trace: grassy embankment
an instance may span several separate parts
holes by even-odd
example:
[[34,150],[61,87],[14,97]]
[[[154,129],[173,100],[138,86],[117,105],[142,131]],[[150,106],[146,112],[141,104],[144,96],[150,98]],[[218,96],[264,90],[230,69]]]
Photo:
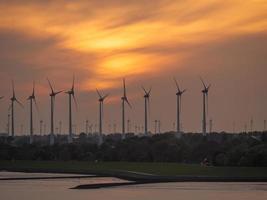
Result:
[[94,163],[90,162],[72,161],[66,161],[68,162],[60,161],[0,161],[0,170],[20,171],[37,172],[54,172],[67,173],[106,174],[113,174],[117,172],[126,171],[130,171],[142,173],[146,173],[158,175],[169,176],[201,176],[224,177],[267,177],[267,168],[261,167],[204,167],[199,165],[189,164],[165,163],[147,163],[125,162],[102,162]]

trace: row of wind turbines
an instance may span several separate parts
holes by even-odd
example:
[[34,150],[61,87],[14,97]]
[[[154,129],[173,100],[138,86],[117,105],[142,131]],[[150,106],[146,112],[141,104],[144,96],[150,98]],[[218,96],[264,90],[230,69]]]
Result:
[[[77,102],[75,94],[75,77],[73,76],[72,84],[70,89],[66,91],[61,90],[59,91],[55,91],[49,79],[47,78],[48,83],[51,91],[49,94],[50,98],[50,129],[49,142],[51,146],[55,143],[54,126],[54,116],[55,104],[56,96],[64,91],[68,96],[69,108],[69,126],[68,143],[73,143],[73,134],[72,127],[73,129],[72,120],[72,103],[73,101],[77,110]],[[176,94],[177,98],[177,104],[176,129],[176,135],[179,139],[181,136],[181,114],[182,96],[186,90],[184,89],[180,89],[179,85],[175,77],[174,80],[177,90]],[[203,135],[206,135],[206,118],[208,109],[208,93],[211,85],[206,85],[202,78],[200,78],[203,85],[203,91],[202,89],[203,97],[203,108],[202,131]],[[99,139],[98,143],[102,144],[103,140],[102,133],[103,133],[102,129],[104,110],[104,103],[105,99],[110,95],[108,94],[103,95],[98,89],[96,89],[99,99]],[[8,110],[11,110],[11,136],[14,137],[15,135],[15,131],[14,127],[15,123],[15,111],[14,106],[16,102],[23,108],[23,104],[16,98],[15,90],[14,81],[12,81],[12,92],[11,103]],[[143,86],[141,87],[144,92],[144,124],[145,126],[144,133],[146,136],[149,134],[148,125],[148,114],[150,110],[149,106],[150,98],[150,94],[152,89],[150,86],[149,90],[145,89]],[[33,105],[34,104],[37,111],[39,110],[38,107],[35,94],[35,82],[33,82],[33,86],[31,95],[27,99],[30,105],[30,143],[33,143]],[[123,77],[123,94],[121,98],[122,108],[122,139],[125,139],[125,106],[127,105],[132,108],[127,96],[125,79]],[[4,98],[2,95],[0,99]]]

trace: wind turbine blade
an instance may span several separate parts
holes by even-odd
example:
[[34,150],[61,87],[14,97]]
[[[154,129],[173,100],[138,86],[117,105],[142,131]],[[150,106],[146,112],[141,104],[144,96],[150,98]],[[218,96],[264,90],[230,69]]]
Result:
[[49,79],[47,77],[47,80],[49,84],[50,88],[52,92],[53,94],[54,92],[54,91],[51,83]]
[[72,94],[73,99],[75,104],[76,110],[78,110],[78,106],[76,98],[74,94]]
[[103,100],[105,100],[109,95],[110,94],[105,94],[107,95],[103,96]]
[[146,95],[147,93],[147,92],[143,86],[141,86],[141,87],[145,93]]
[[207,88],[201,76],[200,79],[205,89]]
[[39,114],[39,109],[36,99],[35,98],[33,100],[37,111]]
[[12,79],[12,87],[13,97],[15,97],[15,90],[14,85],[14,81]]
[[23,104],[19,101],[16,99],[15,101],[23,108],[24,108]]
[[64,91],[62,90],[54,93],[56,95]]
[[177,81],[175,77],[174,80],[178,91],[180,91],[180,89]]
[[32,96],[35,96],[35,81],[33,81],[33,85]]
[[96,89],[97,95],[98,93],[99,98],[103,98],[102,97],[99,91],[97,90],[99,89]]
[[151,86],[148,92],[148,96],[149,95],[152,89],[152,88]]
[[123,94],[125,98],[126,96],[126,91],[125,78],[123,78]]
[[75,82],[74,84],[75,80],[75,77],[73,73],[73,75],[72,88],[71,87],[72,92],[74,90],[74,86]]
[[127,98],[125,98],[125,100],[129,106],[131,109],[132,107]]
[[181,93],[183,94],[186,90],[185,88]]

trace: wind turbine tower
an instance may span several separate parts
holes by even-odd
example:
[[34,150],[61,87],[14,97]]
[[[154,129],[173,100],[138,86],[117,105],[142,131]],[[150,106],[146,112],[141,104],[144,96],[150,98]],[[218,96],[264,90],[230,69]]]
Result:
[[8,114],[7,127],[7,131],[9,137],[10,135],[10,112],[8,108]]
[[130,125],[131,122],[129,118],[127,121],[127,133],[130,133],[131,130],[129,129],[131,128]]
[[44,134],[43,133],[43,120],[40,120],[40,135]]
[[117,125],[116,127],[116,122],[114,122],[113,125],[113,132],[116,133],[117,131],[116,129]]
[[181,90],[176,79],[174,78],[175,83],[177,88],[176,97],[177,95],[177,114],[176,129],[177,127],[176,133],[177,131],[176,137],[179,138],[181,137],[181,119],[180,121],[181,115],[182,95],[186,90],[184,89],[185,90]]
[[23,106],[21,102],[17,100],[15,93],[15,90],[14,83],[12,80],[12,88],[13,92],[12,96],[10,100],[11,100],[11,136],[13,137],[15,136],[15,132],[14,128],[15,124],[14,125],[15,121],[14,123],[15,119],[14,121],[15,116],[14,109],[14,103],[17,102],[23,109]]
[[97,93],[99,97],[98,102],[99,100],[99,130],[98,145],[101,145],[103,143],[102,128],[103,121],[104,107],[104,101],[108,96],[108,94],[107,94],[103,96],[96,88]]
[[155,128],[154,126],[155,130],[154,128],[155,135],[157,132],[157,126],[158,120],[153,121],[155,122]]
[[46,135],[46,123],[44,123],[44,135]]
[[211,119],[210,118],[209,125],[209,133],[212,133],[213,124],[213,120]]
[[250,121],[250,128],[251,134],[253,131],[253,124],[254,122],[252,118]]
[[161,122],[162,121],[158,120],[158,132],[160,135],[161,131]]
[[127,103],[130,108],[131,108],[131,104],[129,102],[126,94],[126,90],[125,79],[123,79],[123,96],[121,97],[122,103],[122,139],[125,139],[125,102]]
[[244,132],[247,133],[247,123],[245,123],[244,128]]
[[50,95],[51,109],[51,125],[50,123],[51,127],[49,140],[50,145],[54,145],[55,140],[54,135],[54,113],[55,101],[56,95],[62,92],[63,91],[59,91],[55,92],[53,88],[51,83],[47,77],[47,80],[49,84],[51,91],[52,92],[48,95]]
[[62,132],[62,121],[59,121],[59,134],[63,133]]
[[203,95],[203,112],[202,127],[202,132],[205,137],[206,135],[206,123],[207,125],[206,121],[206,117],[208,112],[208,95],[209,89],[211,85],[206,86],[206,85],[202,79],[203,78],[200,78],[204,88],[203,89],[202,91]]
[[88,134],[89,126],[89,122],[90,121],[86,120],[86,124],[85,129],[86,134]]
[[148,133],[148,110],[150,105],[149,101],[150,103],[150,98],[151,86],[150,89],[147,91],[143,86],[142,88],[144,92],[145,106],[145,134],[147,137]]
[[33,101],[35,104],[35,106],[38,111],[38,108],[35,96],[35,82],[33,82],[33,87],[32,94],[28,97],[27,101],[28,99],[30,103],[30,144],[34,143],[33,142]]
[[74,84],[75,78],[73,75],[73,78],[72,85],[70,90],[65,93],[68,94],[69,98],[69,128],[68,143],[72,143],[73,139],[72,126],[72,99],[73,99],[77,110],[77,103],[75,95],[75,86]]

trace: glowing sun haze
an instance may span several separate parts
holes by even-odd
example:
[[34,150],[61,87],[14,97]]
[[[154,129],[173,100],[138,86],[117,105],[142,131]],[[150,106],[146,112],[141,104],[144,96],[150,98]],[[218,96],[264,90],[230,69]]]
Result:
[[[151,131],[154,119],[161,119],[163,124],[163,130],[170,130],[175,119],[175,89],[171,77],[176,76],[182,87],[187,87],[188,91],[183,100],[183,126],[185,130],[199,131],[201,122],[201,86],[198,79],[199,75],[203,76],[207,81],[212,83],[210,102],[210,116],[214,121],[214,130],[232,130],[232,121],[236,121],[237,129],[242,130],[252,117],[256,123],[255,128],[262,129],[263,119],[267,118],[263,108],[267,106],[266,81],[263,74],[266,74],[267,54],[267,0],[226,0],[222,1],[214,0],[196,0],[173,1],[165,0],[145,1],[120,0],[96,1],[17,1],[13,1],[0,1],[0,64],[1,80],[0,93],[7,97],[1,103],[1,129],[5,129],[6,117],[5,110],[10,94],[10,80],[15,79],[18,97],[25,98],[31,89],[32,80],[37,80],[38,86],[39,101],[43,108],[39,118],[44,118],[49,126],[49,116],[47,112],[49,105],[47,94],[49,90],[45,78],[50,77],[56,88],[65,89],[70,87],[72,74],[75,73],[77,84],[77,93],[81,108],[76,114],[76,122],[83,131],[86,117],[93,123],[97,123],[97,112],[95,91],[96,87],[112,95],[107,102],[105,118],[107,131],[108,124],[118,123],[118,131],[120,126],[120,113],[121,77],[127,77],[129,99],[132,99],[135,109],[126,111],[133,124],[143,124],[143,101],[140,85],[152,86],[151,103]],[[57,121],[62,120],[67,128],[67,98],[62,94],[57,100]],[[27,107],[23,111],[16,107],[18,113],[17,120],[17,130],[20,124],[24,124],[27,130],[28,121],[24,119],[28,112]],[[36,129],[38,129],[38,119],[36,119]],[[164,101],[167,106],[162,106]]]

